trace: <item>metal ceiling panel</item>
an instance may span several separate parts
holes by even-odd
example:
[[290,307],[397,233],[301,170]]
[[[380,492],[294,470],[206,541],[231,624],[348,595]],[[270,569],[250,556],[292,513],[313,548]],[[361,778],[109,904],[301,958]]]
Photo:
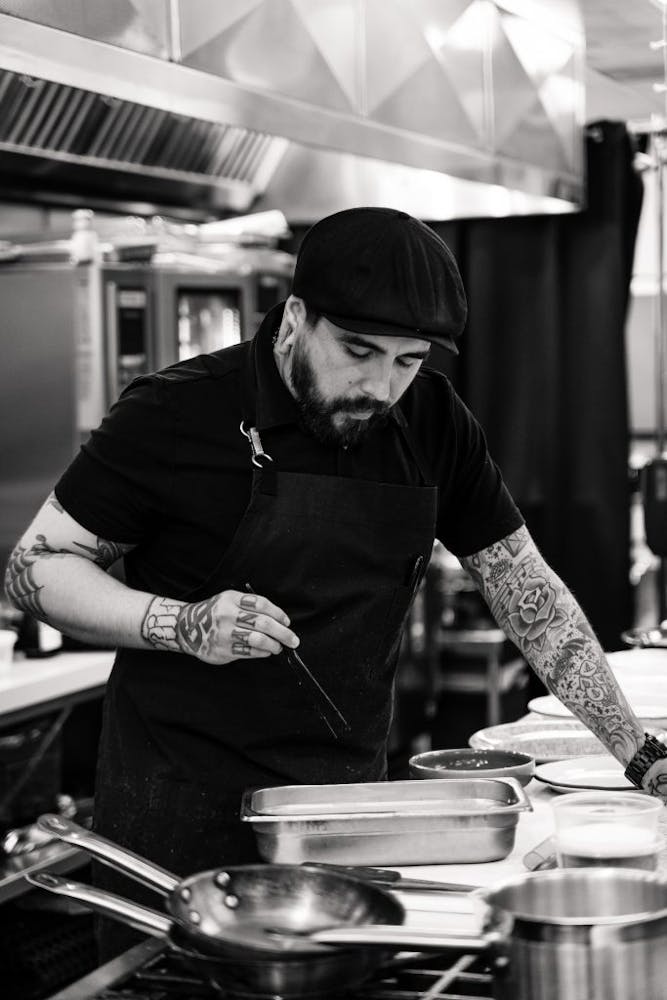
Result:
[[167,59],[170,55],[169,0],[0,0],[0,13],[12,15],[85,37],[94,39],[135,51]]
[[218,32],[207,42],[183,57],[184,64],[228,79],[242,86],[303,101],[316,106],[346,112],[352,110],[350,102],[308,29],[289,0],[265,0],[227,28]]

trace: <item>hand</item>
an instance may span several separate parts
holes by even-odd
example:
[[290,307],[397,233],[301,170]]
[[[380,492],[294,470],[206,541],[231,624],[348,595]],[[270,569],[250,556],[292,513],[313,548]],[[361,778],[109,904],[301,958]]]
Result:
[[289,618],[279,607],[260,595],[229,590],[202,601],[184,605],[179,614],[176,631],[179,646],[182,652],[195,656],[207,663],[224,664],[240,658],[264,658],[280,652],[284,646],[295,648],[299,643],[298,637],[289,628]]
[[667,804],[667,758],[662,758],[653,762],[646,772],[642,780],[642,788],[650,794],[660,799]]

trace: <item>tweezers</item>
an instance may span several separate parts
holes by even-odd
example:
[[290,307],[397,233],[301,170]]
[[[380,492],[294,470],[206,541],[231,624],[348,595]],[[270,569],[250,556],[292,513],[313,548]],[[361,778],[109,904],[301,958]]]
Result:
[[[319,716],[334,737],[338,739],[342,732],[350,731],[350,725],[296,651],[283,646],[282,654],[293,672],[300,687],[308,686],[310,691],[310,697]],[[246,582],[245,589],[248,593],[255,595],[256,593],[250,584]]]

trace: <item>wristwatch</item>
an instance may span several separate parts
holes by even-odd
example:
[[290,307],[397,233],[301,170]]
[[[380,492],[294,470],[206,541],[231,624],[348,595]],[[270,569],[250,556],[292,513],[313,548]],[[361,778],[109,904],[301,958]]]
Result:
[[658,759],[667,758],[667,747],[657,739],[645,732],[645,742],[634,755],[625,769],[625,777],[633,783],[638,788],[642,788],[642,779],[651,765]]

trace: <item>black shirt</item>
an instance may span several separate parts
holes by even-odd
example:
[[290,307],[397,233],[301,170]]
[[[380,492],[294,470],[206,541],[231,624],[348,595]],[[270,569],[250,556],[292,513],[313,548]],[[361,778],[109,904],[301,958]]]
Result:
[[[282,471],[340,476],[407,485],[422,485],[419,471],[394,420],[371,430],[359,445],[346,449],[321,443],[300,426],[298,410],[274,363],[271,338],[280,321],[282,306],[269,312],[252,341],[176,364],[157,373],[137,378],[124,392],[57,483],[55,494],[67,512],[87,530],[109,541],[137,545],[124,559],[128,585],[162,596],[185,599],[211,574],[232,538],[249,500],[252,475],[249,444],[241,429],[241,382],[249,364],[256,380],[256,422],[264,448]],[[520,527],[524,522],[488,452],[483,431],[445,376],[423,366],[399,403],[430,476],[439,489],[437,536],[454,555],[465,556],[483,549]]]

